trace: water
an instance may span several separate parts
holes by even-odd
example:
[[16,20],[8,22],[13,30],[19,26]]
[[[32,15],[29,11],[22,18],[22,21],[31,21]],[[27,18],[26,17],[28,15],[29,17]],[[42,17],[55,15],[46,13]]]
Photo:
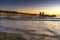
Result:
[[[10,28],[23,29],[29,31],[30,33],[39,34],[44,34],[55,35],[59,35],[60,34],[59,30],[60,32],[60,21],[22,21],[10,20],[0,20],[0,27],[6,27]],[[35,30],[35,31],[34,32],[34,30]]]
[[[44,38],[46,39],[47,38],[51,40],[57,40],[55,39],[60,40],[59,36],[60,38],[60,21],[51,21],[54,20],[56,19],[53,19],[50,21],[44,20],[46,21],[26,21],[14,20],[6,20],[8,19],[4,20],[5,19],[1,20],[0,21],[0,31],[3,32],[16,33],[20,34],[24,36],[24,38],[27,38],[27,40],[31,40],[33,38],[39,38],[43,36],[39,36],[39,35],[44,34],[53,36],[54,37],[56,37],[52,39],[52,37],[50,38],[50,36],[48,38],[48,36]],[[31,35],[38,35],[38,36],[39,37],[33,36]],[[40,20],[40,19],[39,18],[39,20]],[[59,18],[59,20],[60,20],[60,19]]]

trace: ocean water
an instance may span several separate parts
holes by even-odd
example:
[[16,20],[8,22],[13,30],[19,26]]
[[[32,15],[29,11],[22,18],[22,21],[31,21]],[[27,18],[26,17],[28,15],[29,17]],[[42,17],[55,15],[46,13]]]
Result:
[[[11,31],[15,33],[17,31],[13,30],[12,31],[13,27],[15,29],[21,29],[29,32],[30,33],[37,34],[41,34],[54,35],[60,35],[60,21],[25,21],[13,20],[0,20],[0,30],[5,30],[3,31],[7,30],[5,31],[11,30],[8,32],[12,32]],[[11,28],[12,28],[12,29],[8,29]],[[19,34],[19,31],[18,32]]]
[[[51,35],[56,34],[60,34],[59,30],[60,32],[60,21],[22,21],[10,20],[0,20],[0,27],[8,27],[20,29],[29,30],[36,30],[32,32],[32,31],[29,32],[39,34],[41,33],[49,34]],[[48,32],[49,33],[47,33],[47,32]]]

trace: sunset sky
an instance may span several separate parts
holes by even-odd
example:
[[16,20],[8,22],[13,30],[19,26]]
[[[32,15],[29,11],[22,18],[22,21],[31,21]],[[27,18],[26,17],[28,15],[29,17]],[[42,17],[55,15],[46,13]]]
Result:
[[0,0],[0,10],[12,10],[13,11],[14,10],[15,11],[27,13],[37,13],[38,14],[40,12],[45,12],[47,14],[60,14],[60,0]]

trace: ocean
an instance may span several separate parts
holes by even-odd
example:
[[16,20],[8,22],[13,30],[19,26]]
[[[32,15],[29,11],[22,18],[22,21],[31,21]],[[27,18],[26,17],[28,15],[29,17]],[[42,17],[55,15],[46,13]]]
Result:
[[[52,19],[50,22],[50,20],[46,20],[40,21],[42,20],[39,21],[35,20],[37,21],[32,21],[28,20],[30,21],[26,21],[14,20],[10,20],[4,19],[6,20],[2,19],[4,20],[0,20],[0,31],[5,31],[3,32],[7,31],[6,32],[14,33],[18,33],[22,32],[23,33],[24,31],[32,34],[38,34],[36,35],[41,34],[52,35],[52,36],[56,35],[60,35],[60,21],[52,21],[56,19]],[[23,31],[23,32],[21,31],[22,29]],[[18,30],[15,30],[16,29]],[[19,30],[20,30],[20,31],[19,32]]]

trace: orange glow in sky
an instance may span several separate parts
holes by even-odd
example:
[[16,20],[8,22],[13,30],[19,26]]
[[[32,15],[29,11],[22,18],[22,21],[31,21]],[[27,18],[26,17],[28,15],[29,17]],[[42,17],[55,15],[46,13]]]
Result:
[[33,13],[38,14],[41,12],[44,12],[46,14],[57,14],[55,15],[60,14],[60,0],[0,0],[0,10],[6,10],[11,11],[9,10],[14,11],[16,11],[26,13],[30,13],[35,14]]
[[45,7],[47,6],[43,7],[36,7],[32,8],[34,7],[27,8],[23,8],[17,9],[17,11],[27,13],[34,13],[39,14],[39,12],[44,12],[46,14],[60,14],[60,6],[54,5],[56,6],[51,6]]

